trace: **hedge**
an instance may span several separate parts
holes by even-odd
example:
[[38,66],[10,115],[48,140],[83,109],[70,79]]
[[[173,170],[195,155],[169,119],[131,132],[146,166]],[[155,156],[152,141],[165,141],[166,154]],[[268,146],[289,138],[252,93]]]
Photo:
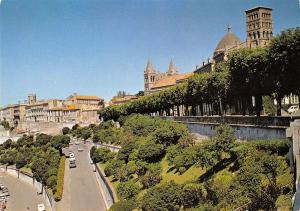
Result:
[[57,177],[57,182],[56,191],[54,195],[55,202],[56,201],[60,201],[62,198],[63,190],[64,178],[65,164],[65,160],[66,160],[65,156],[62,156],[61,158],[59,167]]

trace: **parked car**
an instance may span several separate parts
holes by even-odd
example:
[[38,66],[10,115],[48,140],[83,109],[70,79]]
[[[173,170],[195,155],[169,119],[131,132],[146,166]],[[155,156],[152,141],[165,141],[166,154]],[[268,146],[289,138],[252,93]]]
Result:
[[70,158],[69,161],[69,168],[75,168],[76,166],[76,159],[74,158]]
[[43,204],[38,204],[37,207],[37,211],[46,211],[45,205]]
[[75,156],[76,155],[72,152],[69,152],[69,156],[70,158],[74,158]]
[[83,148],[79,147],[78,148],[78,152],[82,152],[83,150]]
[[297,111],[298,109],[299,111],[299,107],[297,106],[292,106],[288,109],[288,113],[291,114]]
[[79,145],[79,141],[75,141],[75,145]]

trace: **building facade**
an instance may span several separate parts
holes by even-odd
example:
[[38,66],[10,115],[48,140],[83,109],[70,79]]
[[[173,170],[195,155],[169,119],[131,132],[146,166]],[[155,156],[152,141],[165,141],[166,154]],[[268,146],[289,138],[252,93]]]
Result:
[[174,65],[172,59],[169,65],[169,67],[166,73],[162,73],[158,71],[155,70],[150,60],[149,59],[146,68],[144,72],[144,91],[145,95],[148,95],[153,93],[158,92],[167,88],[169,88],[181,82],[192,75],[194,74],[192,73],[186,73],[182,74],[178,73],[177,69]]

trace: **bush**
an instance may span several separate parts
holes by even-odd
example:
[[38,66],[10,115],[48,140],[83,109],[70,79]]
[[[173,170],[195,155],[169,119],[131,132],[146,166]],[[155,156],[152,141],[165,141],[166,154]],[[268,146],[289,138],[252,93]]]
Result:
[[155,131],[156,124],[156,120],[148,116],[143,115],[139,114],[135,114],[128,117],[127,118],[124,124],[124,129],[131,132],[135,135],[140,136],[146,136],[150,134],[154,129]]
[[117,187],[117,193],[119,197],[126,200],[127,199],[129,199],[133,197],[138,193],[139,189],[139,188],[134,182],[130,181],[128,182],[123,182],[119,183],[119,185]]
[[71,129],[67,127],[63,127],[62,132],[63,135],[65,135],[69,134],[70,130]]
[[118,160],[111,160],[106,166],[104,170],[105,175],[108,177],[112,175],[114,175],[115,177],[117,170],[118,169],[124,165],[125,164],[124,161]]
[[114,158],[115,154],[116,153],[109,151],[111,150],[105,147],[103,148],[98,148],[96,149],[92,147],[90,151],[90,156],[94,163],[96,163],[100,162],[104,163]]
[[137,209],[137,204],[135,200],[134,199],[131,199],[127,200],[122,200],[115,203],[110,207],[109,211],[131,211],[135,209],[136,207]]
[[148,169],[144,176],[140,179],[141,184],[142,182],[143,187],[148,188],[153,186],[157,184],[161,181],[162,178],[161,173],[161,168],[159,164],[150,164],[148,167]]
[[13,141],[10,139],[8,139],[1,145],[5,148],[3,149],[8,149],[9,148],[13,145]]
[[65,163],[65,158],[66,157],[62,156],[60,161],[57,177],[57,182],[56,191],[54,195],[55,202],[56,201],[60,201],[62,199],[63,189],[64,179]]
[[91,137],[92,133],[90,129],[91,128],[86,127],[82,129],[81,132],[81,138],[85,140],[86,140]]
[[141,206],[142,210],[153,211],[163,211],[168,210],[177,211],[180,209],[181,205],[181,186],[172,181],[169,183],[163,184],[149,189],[143,196],[141,200]]
[[191,166],[197,162],[197,156],[196,151],[194,147],[190,147],[186,148],[178,155],[174,158],[174,164],[177,170],[178,170],[182,167],[185,167],[183,168],[187,169]]
[[138,151],[138,158],[144,161],[149,162],[156,162],[160,160],[164,154],[164,149],[163,145],[154,143],[153,141],[146,141],[146,143],[142,144],[141,145]]
[[57,180],[56,176],[52,175],[54,176],[50,176],[47,180],[46,185],[53,190],[57,184]]
[[52,137],[53,136],[49,135],[41,133],[42,134],[38,134],[36,137],[36,139],[34,144],[37,148],[38,147],[45,145],[49,142],[50,142],[50,141]]
[[172,144],[177,144],[181,138],[185,136],[189,136],[189,132],[187,128],[184,124],[170,121],[161,121],[161,122],[157,128],[153,133],[153,135],[155,142],[159,144],[163,144],[166,147]]
[[205,201],[207,194],[207,192],[203,185],[199,184],[195,184],[191,183],[192,184],[186,184],[183,188],[183,190],[181,196],[181,200],[184,207],[184,208],[188,208],[195,207],[200,203],[203,204]]
[[168,147],[166,151],[167,151],[166,158],[170,166],[175,164],[174,161],[175,161],[175,157],[181,154],[182,150],[182,149],[183,148],[178,145],[173,145],[169,147]]
[[132,152],[136,147],[137,143],[136,145],[135,141],[130,141],[126,142],[119,151],[117,157],[119,158],[117,159],[123,160],[127,163],[129,159],[129,157]]

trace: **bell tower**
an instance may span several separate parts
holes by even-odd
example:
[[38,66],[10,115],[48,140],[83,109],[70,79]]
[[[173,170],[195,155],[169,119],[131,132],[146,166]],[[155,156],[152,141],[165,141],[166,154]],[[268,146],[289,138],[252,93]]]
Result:
[[147,65],[145,70],[144,73],[144,90],[145,94],[149,94],[149,91],[155,82],[156,80],[156,74],[157,76],[156,72],[153,67],[152,63],[150,59],[148,59]]
[[246,23],[247,43],[247,47],[252,48],[259,47],[263,47],[267,45],[273,36],[273,29],[272,14],[272,10],[271,8],[263,7],[259,6],[245,11],[246,15]]

